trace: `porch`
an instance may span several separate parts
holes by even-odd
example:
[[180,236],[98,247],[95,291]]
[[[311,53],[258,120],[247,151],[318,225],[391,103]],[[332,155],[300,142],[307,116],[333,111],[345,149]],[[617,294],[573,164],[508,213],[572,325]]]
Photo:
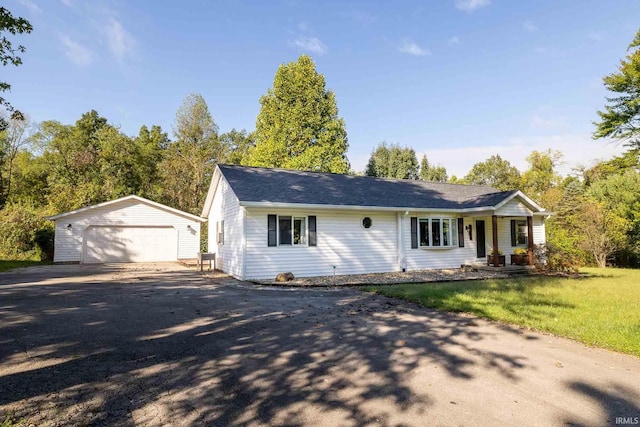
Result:
[[475,233],[476,261],[472,263],[474,267],[487,266],[491,268],[512,268],[517,269],[523,267],[533,268],[534,264],[534,217],[530,215],[497,215],[485,216],[477,215],[470,221],[464,221],[468,224],[465,228],[471,241]]

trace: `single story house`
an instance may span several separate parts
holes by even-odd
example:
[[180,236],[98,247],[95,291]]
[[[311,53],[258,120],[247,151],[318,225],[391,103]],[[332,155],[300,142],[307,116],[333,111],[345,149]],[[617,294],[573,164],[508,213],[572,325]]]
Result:
[[209,221],[208,250],[216,254],[216,267],[239,279],[257,279],[274,278],[280,272],[291,272],[298,277],[340,274],[351,274],[449,268],[457,268],[464,264],[486,263],[491,250],[508,254],[517,247],[526,248],[529,264],[533,264],[533,245],[545,242],[545,218],[550,214],[520,191],[499,191],[492,187],[452,184],[276,169],[223,165],[218,165],[215,170],[202,213]]
[[107,262],[140,262],[173,261],[196,258],[200,244],[200,228],[205,219],[135,195],[125,197],[49,217],[47,219],[55,221],[54,262],[102,263]]

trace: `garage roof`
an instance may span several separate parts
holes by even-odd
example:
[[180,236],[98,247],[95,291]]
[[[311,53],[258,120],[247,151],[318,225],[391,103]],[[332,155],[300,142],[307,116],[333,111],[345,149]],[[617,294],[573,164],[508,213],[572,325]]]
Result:
[[45,218],[52,221],[59,219],[80,213],[86,212],[94,209],[101,208],[126,201],[133,200],[179,215],[199,222],[206,222],[206,219],[165,205],[150,200],[136,195],[130,195],[128,196],[105,202],[85,207],[75,210],[63,213]]

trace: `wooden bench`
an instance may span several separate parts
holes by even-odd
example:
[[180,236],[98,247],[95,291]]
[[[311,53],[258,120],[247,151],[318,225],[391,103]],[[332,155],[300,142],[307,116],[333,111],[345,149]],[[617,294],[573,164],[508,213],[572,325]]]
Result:
[[209,261],[209,270],[211,271],[212,270],[212,266],[213,264],[213,269],[215,269],[215,253],[203,253],[199,252],[197,255],[197,262],[201,272],[203,271],[203,261]]

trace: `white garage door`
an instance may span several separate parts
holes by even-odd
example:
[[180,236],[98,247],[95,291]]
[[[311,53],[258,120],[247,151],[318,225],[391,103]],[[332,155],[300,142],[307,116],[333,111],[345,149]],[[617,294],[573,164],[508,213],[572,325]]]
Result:
[[120,262],[142,262],[177,261],[177,231],[172,227],[149,227],[99,226],[91,226],[85,230],[84,263]]

